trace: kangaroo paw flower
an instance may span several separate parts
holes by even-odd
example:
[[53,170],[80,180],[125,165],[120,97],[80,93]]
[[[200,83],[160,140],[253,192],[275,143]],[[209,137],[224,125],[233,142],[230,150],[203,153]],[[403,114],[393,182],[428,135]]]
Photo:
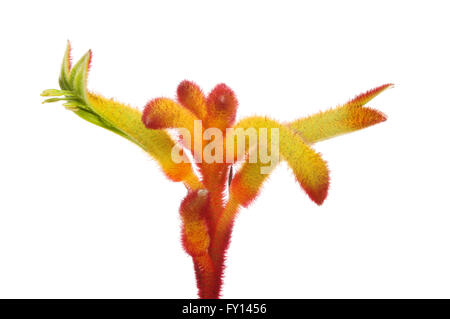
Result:
[[377,124],[386,120],[386,116],[381,112],[364,106],[364,105],[386,89],[392,87],[392,84],[385,84],[358,96],[341,106],[300,119],[287,124],[291,129],[300,134],[307,143],[311,144],[337,136],[348,133]]
[[[225,255],[229,245],[234,221],[241,206],[247,206],[256,199],[264,182],[281,161],[286,161],[293,173],[296,180],[312,201],[321,206],[327,196],[329,185],[329,172],[326,161],[310,146],[317,142],[357,130],[385,121],[387,117],[379,111],[365,106],[371,100],[392,85],[385,84],[357,96],[341,106],[287,123],[280,123],[263,115],[244,118],[235,124],[238,102],[235,94],[226,84],[218,84],[206,97],[198,85],[189,81],[181,81],[176,91],[176,100],[161,97],[152,99],[146,104],[143,112],[130,106],[87,90],[87,79],[92,60],[92,51],[88,52],[72,66],[70,42],[68,43],[61,67],[59,79],[59,89],[44,90],[41,95],[47,98],[43,103],[63,101],[66,108],[85,120],[119,135],[139,146],[155,159],[170,180],[183,182],[188,190],[186,197],[182,200],[179,211],[182,224],[181,238],[184,249],[192,258],[200,298],[219,298],[225,266]],[[175,142],[166,130],[175,128],[183,136],[182,143]],[[183,151],[192,152],[198,172],[194,172],[194,166]],[[233,175],[232,165],[243,160],[241,168]],[[180,155],[181,161],[174,158],[176,154]]]

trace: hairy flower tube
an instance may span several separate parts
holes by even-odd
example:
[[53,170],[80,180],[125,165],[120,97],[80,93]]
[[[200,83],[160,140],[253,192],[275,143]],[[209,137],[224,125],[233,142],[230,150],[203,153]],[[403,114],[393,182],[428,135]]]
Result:
[[[226,255],[235,219],[241,207],[247,207],[257,197],[263,183],[280,161],[285,161],[291,169],[296,180],[312,201],[320,206],[326,198],[329,184],[329,173],[326,162],[310,145],[317,142],[367,127],[385,121],[385,115],[378,111],[364,106],[392,84],[386,84],[368,91],[338,107],[287,123],[281,123],[271,118],[259,116],[249,117],[236,121],[238,101],[234,92],[226,84],[219,84],[207,95],[193,82],[183,81],[179,84],[174,99],[154,98],[147,103],[143,111],[93,93],[87,89],[87,79],[92,57],[91,51],[87,52],[75,65],[71,65],[70,46],[68,42],[61,69],[59,80],[60,89],[45,90],[41,95],[49,98],[42,103],[64,101],[64,106],[85,120],[118,134],[139,146],[155,160],[169,180],[184,183],[188,191],[181,203],[179,211],[182,224],[182,242],[184,249],[192,258],[197,282],[199,298],[220,298]],[[177,141],[168,133],[167,129],[177,129],[180,137]],[[237,172],[233,175],[232,166],[237,163],[241,164]]]

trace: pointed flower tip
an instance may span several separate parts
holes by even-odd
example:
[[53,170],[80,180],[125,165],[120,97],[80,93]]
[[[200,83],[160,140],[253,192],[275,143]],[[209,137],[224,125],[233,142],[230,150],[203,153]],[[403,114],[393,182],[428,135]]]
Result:
[[69,73],[72,67],[72,55],[71,57],[72,49],[71,44],[69,40],[67,40],[66,50],[65,57],[65,64],[67,69],[67,73]]
[[390,88],[394,87],[394,84],[392,83],[387,83],[382,85],[381,85],[372,89],[368,90],[365,94],[369,94],[368,95],[376,93],[377,94],[378,94],[387,89]]
[[45,104],[55,102],[58,100],[60,99],[58,99],[56,100],[52,98],[48,99],[47,99],[41,102],[43,104]]
[[384,91],[385,90],[390,89],[395,87],[396,86],[392,83],[388,83],[384,84],[370,91],[373,91],[377,93],[378,94]]
[[362,108],[357,108],[349,112],[349,119],[348,123],[352,125],[356,129],[362,128],[377,124],[383,122],[387,120],[387,116],[383,112],[367,107],[360,107]]
[[328,193],[329,183],[327,182],[320,187],[316,189],[305,189],[306,192],[310,199],[318,205],[321,206],[327,197]]
[[384,89],[391,88],[395,86],[393,83],[386,83],[382,85],[381,85],[378,87],[373,90],[381,89]]
[[89,73],[89,71],[91,67],[92,57],[93,54],[91,49],[89,49],[82,57],[80,60],[80,61],[84,67]]
[[70,41],[68,39],[67,46],[67,62],[69,71],[71,70],[72,66],[72,49]]
[[86,54],[87,54],[87,68],[88,72],[90,71],[92,59],[92,51],[90,48]]
[[394,86],[392,83],[388,83],[369,90],[362,94],[358,95],[347,103],[346,102],[346,106],[351,106],[360,107],[365,105],[366,104],[385,90]]
[[60,90],[52,89],[49,89],[42,91],[40,95],[40,96],[45,97],[50,96],[54,96],[59,95]]

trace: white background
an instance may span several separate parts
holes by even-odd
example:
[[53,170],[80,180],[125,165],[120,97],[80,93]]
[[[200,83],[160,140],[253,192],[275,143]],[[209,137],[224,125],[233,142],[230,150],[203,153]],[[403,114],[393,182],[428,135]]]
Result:
[[450,53],[448,31],[450,27],[448,1],[155,1],[27,1],[2,2],[0,9],[1,48],[0,53],[0,122],[0,297],[67,298],[195,298],[196,290],[192,262],[181,248],[178,206],[185,193],[185,186],[167,181],[155,163],[142,151],[121,137],[83,121],[57,103],[42,105],[41,90],[56,87],[59,70],[67,39],[71,39],[75,61],[91,47],[94,53],[88,88],[142,108],[149,99],[160,96],[174,97],[177,84],[184,79],[195,80],[206,92],[222,81],[234,89],[240,101],[239,118],[256,113],[287,121],[341,104],[360,92],[390,81],[397,86],[385,92],[369,104],[389,115],[385,123],[315,145],[329,164],[331,179],[330,195],[320,208],[310,201],[296,183],[287,166],[281,165],[266,183],[261,195],[249,209],[243,209],[238,217],[229,254],[223,296],[229,298],[403,298],[450,297],[450,229],[448,147]]

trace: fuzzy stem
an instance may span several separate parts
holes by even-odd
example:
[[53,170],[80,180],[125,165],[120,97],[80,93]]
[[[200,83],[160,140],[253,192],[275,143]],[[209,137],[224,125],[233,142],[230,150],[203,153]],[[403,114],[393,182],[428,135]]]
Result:
[[198,294],[199,298],[204,299],[215,299],[219,298],[219,292],[220,288],[217,288],[216,279],[215,268],[209,254],[198,256],[193,257],[194,268],[196,276],[197,282]]
[[216,225],[221,214],[224,208],[224,192],[226,188],[227,178],[227,174],[229,164],[211,164],[203,163],[201,167],[201,171],[203,176],[203,182],[205,187],[208,191],[209,195],[209,213],[208,217],[210,229],[210,234],[214,234]]
[[223,257],[229,245],[230,237],[232,230],[235,218],[238,212],[240,206],[237,200],[231,195],[217,223],[216,228],[210,247],[210,254],[213,261],[219,261],[221,256]]
[[219,298],[223,282],[222,280],[225,267],[225,255],[229,245],[231,232],[233,227],[234,220],[239,208],[238,202],[231,196],[228,201],[221,215],[217,220],[215,231],[211,239],[212,239],[209,250],[209,254],[214,267],[214,274],[213,287],[209,287],[217,294],[215,298]]
[[209,196],[207,213],[206,217],[208,225],[208,231],[210,238],[210,245],[208,250],[208,254],[193,257],[195,271],[197,280],[198,294],[200,298],[219,298],[222,285],[222,277],[224,265],[224,252],[221,248],[217,247],[213,244],[217,225],[225,207],[223,198],[227,180],[228,164],[209,164],[203,163],[200,167],[204,178],[203,181],[205,187],[208,191]]

